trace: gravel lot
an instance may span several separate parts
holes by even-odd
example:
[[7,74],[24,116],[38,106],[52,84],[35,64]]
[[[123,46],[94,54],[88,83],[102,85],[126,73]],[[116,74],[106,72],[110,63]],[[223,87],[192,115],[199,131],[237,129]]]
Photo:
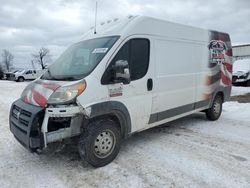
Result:
[[[32,187],[104,187],[210,187],[250,187],[250,103],[239,103],[235,101],[225,103],[221,118],[215,122],[210,122],[206,120],[204,114],[198,113],[146,131],[136,134],[125,141],[122,146],[120,153],[114,162],[102,168],[96,169],[93,168],[80,159],[77,149],[73,143],[61,144],[56,151],[50,150],[43,154],[30,153],[17,142],[9,131],[8,118],[9,109],[12,102],[19,97],[23,89],[28,83],[19,83],[7,81],[0,81],[0,187],[23,187],[27,188]],[[245,94],[250,90],[234,87],[232,93],[239,95]]]

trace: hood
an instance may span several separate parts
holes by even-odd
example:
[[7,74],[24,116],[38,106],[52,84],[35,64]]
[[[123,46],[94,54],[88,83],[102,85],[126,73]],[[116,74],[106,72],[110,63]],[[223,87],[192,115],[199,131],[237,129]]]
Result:
[[18,71],[12,74],[19,75],[24,74],[25,71],[24,70],[22,71]]
[[238,76],[238,77],[242,76],[246,76],[244,75],[248,76],[249,71],[236,71],[238,72],[233,72],[233,76]]
[[21,96],[21,99],[26,103],[42,107],[46,107],[49,97],[51,96],[54,91],[55,91],[67,82],[62,81],[58,81],[42,80],[38,79],[40,80],[35,80],[35,81],[30,83],[24,90]]
[[12,74],[16,76],[22,75],[22,73],[18,72]]

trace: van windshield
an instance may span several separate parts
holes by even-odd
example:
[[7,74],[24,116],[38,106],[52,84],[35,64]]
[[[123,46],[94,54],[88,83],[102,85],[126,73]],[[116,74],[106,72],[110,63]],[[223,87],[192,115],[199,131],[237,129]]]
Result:
[[104,57],[117,40],[120,37],[116,36],[111,36],[109,37],[105,37],[92,39],[80,42],[73,45],[66,50],[48,69],[43,75],[40,79],[51,80],[78,80],[83,78],[90,74]]

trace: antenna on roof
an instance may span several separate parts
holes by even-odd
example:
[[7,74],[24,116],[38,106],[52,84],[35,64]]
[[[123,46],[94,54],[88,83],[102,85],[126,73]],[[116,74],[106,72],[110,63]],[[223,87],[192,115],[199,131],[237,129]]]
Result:
[[98,4],[97,0],[96,1],[95,14],[95,21],[94,30],[94,34],[98,33],[96,31],[97,15],[97,10]]

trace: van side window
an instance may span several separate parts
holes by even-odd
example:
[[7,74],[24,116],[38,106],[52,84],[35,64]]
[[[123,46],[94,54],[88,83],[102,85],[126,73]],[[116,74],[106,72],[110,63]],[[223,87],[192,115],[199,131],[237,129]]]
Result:
[[145,76],[147,72],[149,64],[150,44],[149,40],[147,39],[143,39],[140,38],[136,39],[132,39],[126,42],[120,49],[111,62],[104,74],[101,81],[102,84],[111,84],[114,78],[114,73],[112,69],[112,65],[114,65],[116,61],[121,60],[123,60],[128,61],[131,78],[131,81],[139,79]]
[[129,41],[125,43],[120,49],[116,55],[113,59],[111,63],[113,65],[114,65],[116,61],[120,60],[124,60],[129,62],[130,58],[129,55],[130,57],[130,52],[129,54],[130,48],[130,43]]
[[132,39],[130,42],[130,58],[129,63],[131,78],[131,80],[136,80],[142,78],[147,73],[149,62],[149,40],[145,39]]

